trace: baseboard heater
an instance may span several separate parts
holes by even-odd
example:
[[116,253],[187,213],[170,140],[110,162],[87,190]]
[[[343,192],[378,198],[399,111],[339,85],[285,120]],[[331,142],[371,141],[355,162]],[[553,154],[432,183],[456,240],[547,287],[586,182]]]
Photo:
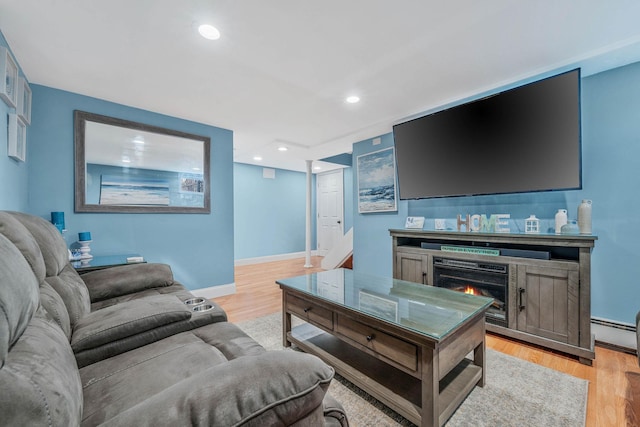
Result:
[[595,340],[597,344],[603,347],[632,354],[637,354],[636,331],[636,327],[633,325],[616,322],[610,320],[597,318],[591,318],[592,331],[595,335]]

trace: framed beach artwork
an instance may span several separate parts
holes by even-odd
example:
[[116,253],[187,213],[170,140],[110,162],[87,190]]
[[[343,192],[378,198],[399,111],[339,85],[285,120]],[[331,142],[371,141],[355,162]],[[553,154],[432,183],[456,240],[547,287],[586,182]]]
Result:
[[368,213],[397,211],[396,175],[394,150],[393,147],[381,150],[357,156],[358,207],[358,213]]
[[170,198],[169,185],[168,181],[160,179],[151,179],[112,175],[102,175],[101,179],[100,198],[100,205],[125,205],[148,206],[169,206]]

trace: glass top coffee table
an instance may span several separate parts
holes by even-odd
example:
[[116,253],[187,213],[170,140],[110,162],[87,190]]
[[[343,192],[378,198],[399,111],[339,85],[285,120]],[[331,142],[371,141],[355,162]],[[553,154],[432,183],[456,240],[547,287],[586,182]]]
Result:
[[[304,351],[317,355],[344,377],[417,425],[436,426],[444,424],[475,386],[485,386],[485,312],[494,300],[486,298],[400,280],[370,275],[347,269],[338,269],[290,278],[276,280],[283,292],[283,345],[288,346],[294,344]],[[292,315],[303,321],[292,329]]]

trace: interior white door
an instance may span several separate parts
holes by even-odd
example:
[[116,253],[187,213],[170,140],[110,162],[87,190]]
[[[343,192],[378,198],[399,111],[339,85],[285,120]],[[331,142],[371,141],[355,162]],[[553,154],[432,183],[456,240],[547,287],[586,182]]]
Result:
[[344,215],[343,204],[343,169],[336,170],[317,175],[317,210],[318,214],[317,229],[317,251],[319,256],[325,256],[343,234]]

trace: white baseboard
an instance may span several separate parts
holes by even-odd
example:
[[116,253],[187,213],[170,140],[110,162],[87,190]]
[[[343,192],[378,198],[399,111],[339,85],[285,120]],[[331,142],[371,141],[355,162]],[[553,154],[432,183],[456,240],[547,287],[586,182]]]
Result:
[[[240,259],[235,260],[234,263],[235,266],[240,266],[254,264],[262,263],[292,259],[303,258],[306,256],[306,252],[297,252],[295,253],[291,253],[274,255],[261,257]],[[310,252],[312,256],[316,256],[318,251],[314,250]]]
[[637,350],[636,335],[636,329],[635,325],[628,324],[599,318],[592,318],[591,323],[591,330],[594,335],[596,341],[631,350]]
[[221,285],[191,290],[190,291],[194,296],[201,297],[209,299],[228,295],[235,294],[236,290],[235,282],[231,284]]

